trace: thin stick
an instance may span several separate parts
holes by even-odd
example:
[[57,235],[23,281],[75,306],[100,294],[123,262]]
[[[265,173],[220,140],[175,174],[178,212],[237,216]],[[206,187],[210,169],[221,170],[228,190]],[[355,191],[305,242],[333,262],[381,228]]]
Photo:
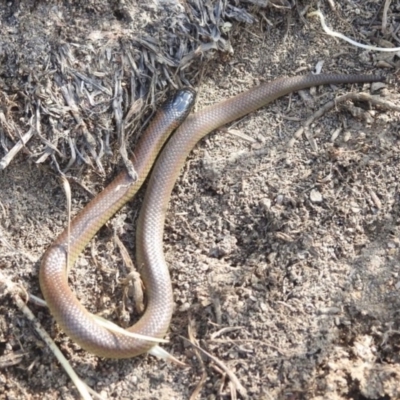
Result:
[[[20,293],[25,291],[23,289],[9,280],[0,272],[0,283],[4,286],[6,291],[11,295],[15,303],[25,316],[29,320],[36,331],[41,338],[48,346],[60,363],[73,382],[83,399],[88,400],[93,399],[89,393],[89,389],[85,383],[81,380],[48,334],[41,326],[39,322],[21,298]],[[101,398],[98,394],[97,398]]]
[[382,33],[385,34],[387,29],[387,15],[388,11],[391,1],[392,0],[385,0],[383,11],[382,20]]
[[248,399],[247,391],[246,390],[242,385],[239,380],[233,372],[221,361],[194,343],[183,337],[181,338],[188,342],[197,349],[207,356],[219,366],[228,376],[231,381],[234,385],[237,390],[244,399]]
[[26,144],[30,140],[34,133],[34,129],[31,127],[21,138],[14,146],[0,161],[0,170],[1,170],[5,169],[17,154]]
[[292,147],[297,139],[299,139],[307,127],[308,127],[317,119],[322,117],[326,113],[332,109],[338,104],[344,102],[348,100],[368,102],[373,105],[381,107],[381,108],[396,111],[400,111],[400,107],[393,103],[389,101],[385,100],[378,96],[374,96],[367,93],[354,93],[352,92],[338,97],[331,101],[327,103],[305,121],[302,127],[298,129],[292,138],[288,141],[288,147]]
[[369,50],[384,52],[396,52],[400,51],[400,47],[394,48],[385,48],[372,46],[359,43],[347,37],[341,33],[334,31],[331,29],[326,25],[324,15],[318,10],[319,11],[314,11],[308,14],[309,18],[311,16],[318,16],[320,19],[322,27],[325,32],[326,33],[331,36],[337,37],[348,42],[349,43],[357,47],[363,48]]
[[70,236],[71,214],[71,208],[72,200],[71,188],[68,179],[64,176],[66,175],[61,175],[62,182],[63,184],[63,188],[66,196],[67,204],[67,220],[68,218],[67,225],[67,264],[66,273],[68,277],[68,275],[70,271],[71,266],[69,262],[70,246]]

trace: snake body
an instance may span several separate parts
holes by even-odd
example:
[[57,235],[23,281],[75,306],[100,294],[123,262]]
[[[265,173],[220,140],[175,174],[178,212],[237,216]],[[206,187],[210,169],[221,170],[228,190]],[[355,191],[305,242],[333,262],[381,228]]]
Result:
[[[368,75],[321,74],[281,78],[258,86],[186,117],[194,101],[194,92],[188,88],[178,92],[174,99],[167,103],[157,115],[139,141],[132,161],[139,177],[135,182],[124,171],[79,213],[71,223],[69,244],[67,229],[62,233],[44,254],[40,270],[40,283],[42,291],[52,314],[64,331],[83,348],[99,356],[113,358],[124,358],[133,357],[149,350],[154,346],[154,342],[134,338],[110,331],[100,325],[96,321],[79,302],[69,287],[66,274],[67,252],[68,250],[68,261],[71,265],[98,230],[128,201],[132,198],[153,168],[139,218],[136,239],[137,262],[147,294],[147,307],[141,319],[127,330],[156,338],[163,338],[168,329],[172,315],[173,305],[172,286],[163,251],[163,237],[165,217],[171,192],[188,155],[198,141],[213,130],[260,108],[280,97],[296,91],[318,85],[348,83],[360,83],[382,81],[381,77]],[[169,134],[176,128],[178,129],[167,142]]]

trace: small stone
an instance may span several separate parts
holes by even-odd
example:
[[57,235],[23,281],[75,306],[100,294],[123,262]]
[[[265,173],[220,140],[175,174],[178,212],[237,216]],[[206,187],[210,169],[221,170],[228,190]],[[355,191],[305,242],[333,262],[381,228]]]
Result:
[[260,205],[264,210],[269,211],[271,207],[271,200],[268,198],[264,198],[260,200]]
[[312,189],[310,193],[310,198],[312,202],[317,203],[322,202],[322,194],[316,189]]
[[181,312],[185,312],[190,309],[190,304],[187,302],[183,304],[179,307],[179,311]]
[[385,88],[386,86],[387,85],[383,82],[375,82],[371,84],[371,92],[374,93],[379,91]]

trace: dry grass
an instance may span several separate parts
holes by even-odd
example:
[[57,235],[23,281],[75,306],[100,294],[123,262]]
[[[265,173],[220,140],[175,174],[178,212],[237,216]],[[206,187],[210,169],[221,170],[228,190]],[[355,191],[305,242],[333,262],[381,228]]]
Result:
[[[32,309],[83,380],[105,398],[162,399],[189,398],[197,390],[200,398],[233,398],[242,392],[250,398],[278,399],[400,398],[399,373],[399,210],[398,206],[400,169],[398,56],[366,53],[323,34],[319,22],[306,16],[318,2],[301,2],[277,1],[268,9],[258,0],[226,5],[223,1],[180,2],[135,4],[131,1],[50,2],[30,0],[0,4],[0,159],[4,161],[0,175],[0,267],[7,278],[39,296],[38,263],[47,246],[66,225],[65,199],[58,176],[67,174],[72,184],[72,213],[76,213],[128,161],[135,141],[165,95],[175,88],[192,83],[199,91],[198,109],[264,81],[283,75],[306,73],[322,60],[324,72],[364,72],[381,70],[390,77],[387,85],[370,94],[369,87],[353,88],[316,89],[284,99],[203,141],[194,151],[173,195],[166,227],[165,248],[173,279],[176,305],[167,349],[191,367],[182,370],[148,356],[124,361],[103,360],[82,351],[60,332],[46,310],[32,305]],[[136,201],[122,210],[92,242],[71,273],[71,280],[82,303],[92,312],[126,325],[135,314],[135,292],[120,284],[132,271],[134,223],[140,202]],[[0,317],[0,398],[73,399],[78,395],[50,353],[10,298],[1,292]],[[320,3],[330,27],[362,43],[399,46],[399,2],[370,0],[361,2],[331,0]],[[184,341],[190,325],[190,339],[209,356]],[[331,103],[339,92],[344,103]]]

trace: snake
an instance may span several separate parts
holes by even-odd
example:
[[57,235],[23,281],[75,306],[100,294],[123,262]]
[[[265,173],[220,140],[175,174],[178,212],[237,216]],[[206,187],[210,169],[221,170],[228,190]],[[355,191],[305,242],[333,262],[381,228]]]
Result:
[[172,284],[163,249],[164,225],[171,193],[188,156],[197,143],[209,133],[260,108],[285,95],[315,86],[334,84],[370,83],[385,80],[380,76],[365,74],[310,74],[290,77],[284,77],[258,85],[235,96],[206,107],[198,112],[190,113],[197,96],[192,88],[183,88],[161,107],[139,140],[131,160],[137,176],[133,178],[125,169],[101,192],[90,201],[73,219],[71,223],[47,249],[42,259],[39,274],[40,287],[52,315],[65,333],[85,350],[101,357],[112,358],[129,358],[150,351],[156,343],[145,339],[129,336],[106,328],[90,313],[81,304],[69,286],[67,274],[67,264],[71,266],[100,228],[123,206],[130,200],[150,175],[138,219],[136,235],[136,264],[146,291],[146,308],[139,320],[126,331],[159,339],[164,338],[168,331],[174,308]]

